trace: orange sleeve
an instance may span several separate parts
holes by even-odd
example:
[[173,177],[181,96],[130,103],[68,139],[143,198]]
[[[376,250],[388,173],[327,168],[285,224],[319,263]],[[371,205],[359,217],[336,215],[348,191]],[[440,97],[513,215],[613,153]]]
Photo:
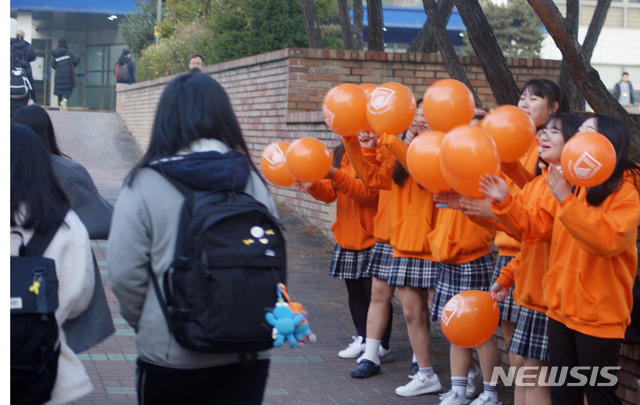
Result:
[[332,179],[334,188],[338,189],[344,193],[348,197],[359,203],[365,203],[376,199],[378,195],[378,190],[368,187],[360,180],[347,175],[342,170],[338,169]]
[[393,165],[388,163],[386,160],[380,165],[372,162],[364,156],[358,140],[356,136],[342,138],[346,152],[357,175],[366,186],[376,188],[391,190],[391,175]]
[[408,172],[407,162],[406,158],[408,147],[405,143],[396,136],[384,133],[381,139],[381,143],[387,147],[388,149]]
[[468,218],[473,222],[486,228],[506,233],[509,236],[517,240],[519,240],[518,236],[513,233],[510,229],[505,226],[500,222],[494,219],[468,215]]
[[525,184],[532,180],[535,176],[530,172],[526,169],[524,165],[518,161],[509,163],[501,162],[501,171],[515,183],[519,188],[523,188]]
[[336,193],[331,181],[327,179],[323,179],[314,183],[306,190],[314,199],[328,203],[333,202],[336,198]]
[[508,289],[514,285],[514,273],[518,268],[520,264],[520,253],[518,253],[507,265],[500,270],[500,274],[495,281],[503,287]]

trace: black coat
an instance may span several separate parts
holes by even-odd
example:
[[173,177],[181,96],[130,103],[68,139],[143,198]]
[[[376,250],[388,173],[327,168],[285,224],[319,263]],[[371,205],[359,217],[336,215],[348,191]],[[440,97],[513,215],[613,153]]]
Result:
[[23,39],[13,38],[12,37],[10,46],[11,55],[16,51],[21,51],[23,55],[23,59],[28,62],[32,62],[36,59],[36,55],[35,51],[31,45]]
[[71,67],[72,61],[74,67],[80,63],[81,57],[75,52],[65,47],[60,47],[51,51],[53,58],[51,62],[51,67],[55,70],[54,93],[55,95],[62,96],[68,99],[73,91],[73,71]]

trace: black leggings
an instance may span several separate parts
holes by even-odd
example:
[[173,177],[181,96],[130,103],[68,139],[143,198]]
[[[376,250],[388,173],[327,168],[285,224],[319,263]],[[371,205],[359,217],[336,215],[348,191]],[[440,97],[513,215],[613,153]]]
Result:
[[367,314],[371,297],[371,278],[360,278],[356,279],[345,279],[348,295],[348,302],[351,315],[356,330],[366,329]]
[[237,404],[258,405],[262,403],[267,380],[270,360],[258,360],[248,367],[238,363],[210,368],[186,370],[161,367],[149,364],[138,358],[137,365],[137,386],[138,404],[143,405],[211,405],[216,404],[233,405]]
[[617,367],[619,363],[619,353],[621,345],[621,340],[600,338],[589,336],[568,328],[563,324],[549,318],[547,331],[549,339],[548,348],[551,367],[568,367],[581,366],[594,368],[589,370],[583,370],[579,373],[591,380],[592,372],[597,367],[598,377],[592,386],[590,380],[586,386],[568,386],[568,383],[578,383],[578,379],[571,377],[567,372],[567,380],[563,386],[550,386],[552,405],[583,405],[583,394],[586,394],[589,404],[621,404],[621,400],[616,394],[617,383],[609,386],[595,386],[599,384],[610,384],[613,374],[617,382],[618,370],[610,370],[605,372],[610,375],[602,379],[602,367]]

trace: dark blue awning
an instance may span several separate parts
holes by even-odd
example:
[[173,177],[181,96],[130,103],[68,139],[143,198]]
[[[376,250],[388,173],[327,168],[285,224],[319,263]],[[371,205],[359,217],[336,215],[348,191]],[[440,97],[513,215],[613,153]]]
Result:
[[[385,28],[406,28],[421,29],[426,21],[427,16],[423,8],[418,8],[388,7],[383,7],[383,24]],[[452,12],[446,27],[447,31],[462,31],[466,29],[458,12],[455,8]],[[367,8],[364,5],[363,25],[367,27],[368,23]],[[351,18],[353,18],[353,13],[351,12]]]
[[13,10],[39,11],[79,13],[116,14],[128,14],[134,12],[137,8],[135,0],[11,0],[10,9]]

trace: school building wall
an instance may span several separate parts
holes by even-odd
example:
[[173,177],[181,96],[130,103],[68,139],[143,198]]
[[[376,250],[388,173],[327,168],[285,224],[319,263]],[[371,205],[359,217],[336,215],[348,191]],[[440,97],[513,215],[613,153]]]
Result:
[[[324,142],[331,149],[340,142],[340,138],[325,126],[321,111],[323,97],[333,86],[343,83],[372,83],[399,82],[410,88],[418,99],[422,97],[428,86],[437,80],[449,77],[440,54],[390,53],[378,52],[305,49],[285,49],[204,67],[203,72],[212,76],[225,88],[231,100],[255,164],[259,167],[261,153],[268,144],[277,141],[291,142],[302,137],[314,137]],[[157,103],[164,88],[175,76],[169,76],[117,88],[116,110],[143,151],[147,148]],[[330,227],[335,219],[335,204],[325,204],[312,199],[308,194],[289,188],[270,186],[275,199],[298,212],[322,232],[331,237]],[[550,60],[508,58],[507,62],[519,87],[531,78],[546,78],[557,81],[560,71],[560,61]],[[636,382],[640,377],[640,345],[623,347],[619,394],[629,404],[636,404]],[[484,108],[496,107],[496,102],[476,57],[459,57],[459,59]],[[498,335],[503,363],[508,365],[508,357],[503,339]]]

